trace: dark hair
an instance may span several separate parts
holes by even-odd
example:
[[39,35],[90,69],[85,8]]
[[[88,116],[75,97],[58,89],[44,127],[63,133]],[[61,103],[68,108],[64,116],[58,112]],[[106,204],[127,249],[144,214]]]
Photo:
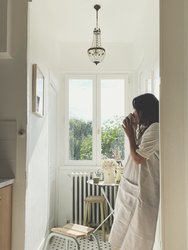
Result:
[[137,96],[133,99],[132,103],[133,107],[137,112],[139,116],[139,128],[142,124],[143,125],[147,127],[153,123],[158,122],[159,122],[159,102],[157,98],[152,94],[148,93]]

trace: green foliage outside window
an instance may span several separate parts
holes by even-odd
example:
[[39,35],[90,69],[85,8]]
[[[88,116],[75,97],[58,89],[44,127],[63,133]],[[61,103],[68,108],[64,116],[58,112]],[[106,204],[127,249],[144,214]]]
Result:
[[91,160],[92,158],[92,123],[90,122],[85,122],[84,120],[78,119],[70,119],[69,124],[69,139],[70,149],[69,147],[70,152],[70,156],[69,156],[71,160]]
[[101,142],[101,153],[103,158],[115,158],[114,154],[116,151],[116,155],[118,152],[122,160],[123,158],[124,160],[124,134],[122,126],[121,127],[122,121],[122,117],[115,117],[114,120],[107,120],[102,126],[102,130],[101,137],[102,135]]
[[[87,122],[83,120],[79,119],[70,119],[69,124],[70,156],[69,156],[71,160],[92,160],[92,122]],[[114,154],[118,152],[122,160],[124,157],[124,133],[121,125],[122,121],[122,117],[115,117],[114,121],[108,120],[102,125],[101,142],[101,150],[102,158],[115,158]]]

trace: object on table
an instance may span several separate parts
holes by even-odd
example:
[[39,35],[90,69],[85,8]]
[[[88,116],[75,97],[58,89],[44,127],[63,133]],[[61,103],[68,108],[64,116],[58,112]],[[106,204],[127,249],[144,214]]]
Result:
[[102,164],[102,168],[104,176],[104,183],[108,184],[115,183],[115,171],[118,166],[118,164],[115,159],[105,159]]

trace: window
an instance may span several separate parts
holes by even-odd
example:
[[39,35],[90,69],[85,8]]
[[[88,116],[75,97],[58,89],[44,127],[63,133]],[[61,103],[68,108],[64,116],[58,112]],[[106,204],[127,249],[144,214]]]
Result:
[[69,160],[92,160],[93,156],[92,134],[93,128],[93,97],[92,92],[93,84],[91,79],[70,79],[69,82]]
[[102,158],[114,158],[123,160],[125,157],[125,148],[124,144],[125,138],[122,126],[122,121],[125,114],[125,104],[126,96],[125,98],[127,80],[127,76],[97,76],[91,75],[89,76],[68,76],[66,82],[66,111],[65,124],[66,122],[65,130],[66,138],[65,145],[66,151],[65,156],[66,164],[77,165],[88,165],[86,164],[95,165],[100,163]]
[[124,159],[124,133],[121,125],[125,113],[124,102],[125,99],[124,94],[125,83],[124,79],[101,79],[100,84],[101,82],[101,156],[111,158],[117,157],[116,158]]

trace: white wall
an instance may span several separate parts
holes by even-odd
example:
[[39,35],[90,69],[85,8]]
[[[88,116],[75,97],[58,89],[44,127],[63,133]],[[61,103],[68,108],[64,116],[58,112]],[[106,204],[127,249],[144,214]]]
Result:
[[159,64],[159,0],[152,0],[147,3],[147,5],[143,6],[144,10],[142,19],[140,20],[139,27],[136,31],[135,38],[134,36],[133,55],[133,64],[135,65],[135,69],[139,70],[139,67],[142,67],[143,61],[145,66],[146,70],[148,70],[152,67],[158,66]]
[[[49,124],[48,105],[49,85],[51,81],[56,82],[55,77],[51,78],[51,66],[53,61],[52,57],[54,44],[53,25],[53,7],[51,1],[40,0],[29,3],[28,18],[28,131],[27,154],[27,179],[26,202],[26,220],[25,243],[25,250],[34,250],[41,249],[45,238],[49,231],[49,212],[50,206],[49,201],[50,197],[49,193],[50,189],[50,185],[49,156]],[[36,63],[44,75],[44,117],[41,118],[32,112],[32,64]],[[55,113],[58,110],[54,110]]]
[[[17,120],[17,130],[22,129],[26,130],[27,116],[27,69],[26,65],[27,45],[27,2],[24,0],[19,0],[17,1],[8,1],[7,31],[7,50],[0,54],[0,89],[1,87],[0,96],[0,119],[5,120]],[[25,177],[26,155],[26,136],[22,137],[17,136],[17,144],[16,167],[14,171],[15,177],[15,182],[13,186],[13,211],[12,240],[12,250],[19,250],[24,249],[25,210]],[[10,58],[8,59],[1,59],[3,58]]]
[[160,8],[161,14],[160,40],[161,44],[160,54],[161,60],[160,66],[161,70],[161,171],[162,201],[161,199],[162,209],[162,220],[163,250],[175,250],[179,249],[184,250],[188,249],[187,240],[187,228],[186,224],[187,204],[187,175],[187,162],[185,156],[187,153],[187,122],[185,118],[188,112],[187,100],[188,96],[187,87],[187,69],[188,65],[187,48],[187,32],[188,28],[187,15],[187,1],[181,0],[172,1],[168,0],[162,0]]

